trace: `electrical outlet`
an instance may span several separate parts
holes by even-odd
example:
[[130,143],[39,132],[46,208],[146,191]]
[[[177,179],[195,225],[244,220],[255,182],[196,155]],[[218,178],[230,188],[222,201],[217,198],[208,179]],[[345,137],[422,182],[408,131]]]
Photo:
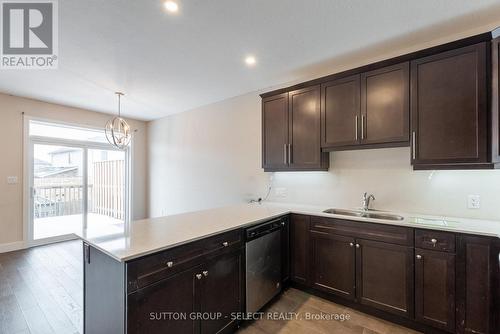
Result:
[[278,187],[280,188],[275,188],[275,195],[276,197],[280,197],[282,198],[286,197],[287,193],[287,189],[282,187]]
[[480,209],[480,196],[478,195],[468,195],[468,203],[467,205],[468,209]]
[[16,176],[8,176],[7,179],[7,184],[17,184],[18,182],[18,177]]

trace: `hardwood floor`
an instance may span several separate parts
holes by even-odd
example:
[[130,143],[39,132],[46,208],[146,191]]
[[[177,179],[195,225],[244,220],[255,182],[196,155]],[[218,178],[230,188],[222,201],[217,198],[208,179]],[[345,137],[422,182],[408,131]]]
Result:
[[70,241],[13,252],[0,254],[0,333],[4,334],[30,333],[34,334],[59,333],[69,334],[82,332],[83,312],[83,275],[81,241]]
[[[62,334],[81,333],[83,317],[83,282],[81,241],[77,240],[13,252],[0,254],[0,334],[16,334],[24,333],[39,334],[53,333]],[[322,333],[363,334],[415,334],[416,332],[364,314],[294,289],[289,289],[273,304],[268,307],[267,312],[282,312],[293,316],[297,314],[298,319],[286,320],[281,319],[271,320],[266,318],[247,324],[237,333],[244,334],[304,333],[318,334]],[[349,320],[318,320],[306,319],[307,315],[319,316],[323,314],[336,314],[345,316],[349,315]]]

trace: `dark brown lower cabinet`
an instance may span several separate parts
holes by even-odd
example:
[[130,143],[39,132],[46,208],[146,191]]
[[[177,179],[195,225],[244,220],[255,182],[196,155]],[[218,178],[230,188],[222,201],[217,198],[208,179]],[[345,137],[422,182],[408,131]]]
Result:
[[417,321],[450,332],[454,332],[455,328],[455,299],[456,295],[455,290],[455,254],[451,253],[442,252],[419,249],[415,249],[416,258],[415,263],[415,317]]
[[237,324],[232,320],[231,313],[242,311],[242,278],[241,252],[226,255],[222,255],[206,263],[174,275],[128,295],[128,314],[127,321],[129,334],[158,333],[200,333],[204,334],[227,333],[233,332]]
[[195,294],[196,288],[199,284],[195,275],[201,273],[201,267],[196,267],[191,269],[177,274],[128,295],[128,302],[127,333],[131,334],[164,333],[196,333],[198,323],[190,318],[191,314],[199,311],[198,304]]
[[309,266],[309,234],[310,216],[293,214],[292,213],[290,223],[291,268],[291,281],[301,284],[308,284],[309,280],[308,278]]
[[313,287],[351,300],[355,300],[355,257],[354,238],[331,234],[315,231],[311,231],[311,256],[312,254],[311,269],[312,275],[311,279]]
[[[457,331],[461,333],[477,333],[481,334],[494,333],[495,321],[495,297],[494,299],[495,290],[500,287],[494,287],[500,283],[498,275],[499,265],[499,251],[494,246],[494,240],[489,238],[472,236],[461,236],[459,244],[459,256],[460,260],[457,265],[457,287],[459,304],[458,307],[459,321],[457,323]],[[498,304],[496,310],[498,314]]]
[[356,278],[357,284],[356,299],[362,304],[367,305],[388,312],[409,318],[413,317],[413,274],[413,248],[405,246],[366,240],[356,240]]
[[214,319],[202,320],[200,326],[202,334],[206,334],[226,332],[232,332],[236,326],[235,321],[232,320],[231,313],[241,311],[242,290],[241,283],[243,278],[242,273],[242,260],[241,253],[239,252],[217,258],[204,267],[202,273],[201,288],[199,292],[200,298],[200,313],[214,316]]

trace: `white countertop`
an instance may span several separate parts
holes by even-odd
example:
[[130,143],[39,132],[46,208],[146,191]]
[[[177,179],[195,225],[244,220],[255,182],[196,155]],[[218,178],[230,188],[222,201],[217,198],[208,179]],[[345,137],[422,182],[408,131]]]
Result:
[[500,237],[500,222],[483,220],[432,216],[394,212],[390,213],[404,216],[404,221],[392,221],[322,213],[327,207],[290,204],[264,203],[262,204],[246,204],[187,213],[143,220],[133,221],[127,230],[122,233],[109,236],[98,236],[87,237],[88,234],[86,230],[76,234],[83,240],[119,261],[126,261],[130,260],[223,232],[251,225],[289,213],[294,213],[376,223],[446,231],[496,237]]

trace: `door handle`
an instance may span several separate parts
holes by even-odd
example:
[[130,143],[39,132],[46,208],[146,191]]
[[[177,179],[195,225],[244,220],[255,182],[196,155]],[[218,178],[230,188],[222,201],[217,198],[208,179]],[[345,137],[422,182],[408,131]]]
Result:
[[355,119],[355,140],[358,141],[358,117],[356,114]]
[[416,158],[416,131],[413,131],[412,134],[412,155],[414,161]]
[[363,114],[361,117],[361,140],[364,140],[365,124],[365,117]]

